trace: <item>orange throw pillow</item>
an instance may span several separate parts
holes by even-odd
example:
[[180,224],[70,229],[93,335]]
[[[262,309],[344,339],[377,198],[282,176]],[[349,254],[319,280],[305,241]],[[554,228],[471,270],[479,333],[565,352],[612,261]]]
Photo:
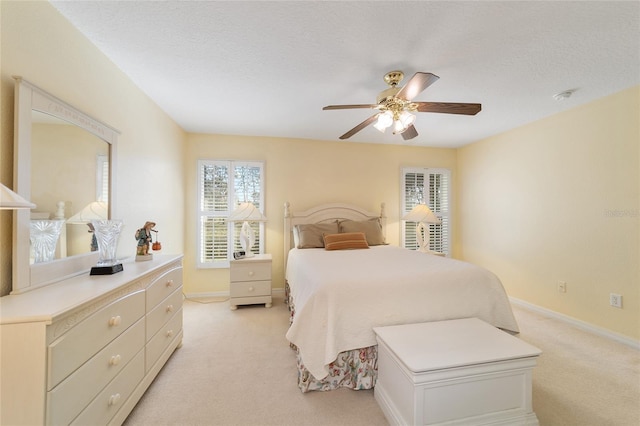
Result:
[[330,234],[324,235],[324,242],[326,250],[360,249],[369,248],[364,232],[356,232],[352,233],[348,233]]

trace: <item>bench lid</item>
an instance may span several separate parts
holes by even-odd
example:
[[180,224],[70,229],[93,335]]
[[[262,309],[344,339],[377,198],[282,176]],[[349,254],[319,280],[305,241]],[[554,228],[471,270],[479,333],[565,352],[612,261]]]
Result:
[[466,366],[476,364],[539,356],[541,350],[499,329],[476,318],[462,319],[381,327],[374,328],[379,343],[384,343],[405,365],[411,372],[420,372]]

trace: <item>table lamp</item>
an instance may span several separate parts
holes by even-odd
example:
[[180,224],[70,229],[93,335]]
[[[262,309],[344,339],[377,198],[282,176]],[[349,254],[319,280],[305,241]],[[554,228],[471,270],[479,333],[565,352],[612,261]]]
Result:
[[236,209],[231,214],[228,220],[231,222],[243,222],[240,234],[240,243],[245,253],[245,257],[253,257],[254,254],[251,249],[255,240],[255,234],[249,223],[250,222],[265,222],[267,219],[252,203],[248,202],[246,203],[240,203]]
[[[424,252],[431,252],[429,247],[430,237],[430,229],[428,225],[424,225],[431,223],[440,224],[441,220],[437,217],[427,205],[423,204],[417,204],[411,211],[402,217],[402,220],[412,222],[416,222],[416,235],[419,247],[419,251]],[[422,235],[424,230],[424,236]]]

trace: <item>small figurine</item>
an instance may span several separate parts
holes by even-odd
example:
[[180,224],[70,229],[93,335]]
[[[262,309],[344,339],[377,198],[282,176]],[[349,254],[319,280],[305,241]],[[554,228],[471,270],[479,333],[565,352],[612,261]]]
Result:
[[151,233],[156,224],[155,222],[147,221],[142,228],[138,229],[135,234],[135,237],[137,241],[137,252],[136,260],[151,260],[152,255],[149,251],[149,247],[152,240],[152,235]]

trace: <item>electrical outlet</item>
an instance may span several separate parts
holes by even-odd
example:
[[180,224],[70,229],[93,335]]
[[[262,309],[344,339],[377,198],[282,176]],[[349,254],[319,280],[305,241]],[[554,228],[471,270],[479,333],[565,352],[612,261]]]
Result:
[[567,289],[567,283],[563,281],[557,281],[557,291],[562,293],[566,293]]
[[610,293],[610,305],[617,308],[622,308],[622,295],[613,293]]

